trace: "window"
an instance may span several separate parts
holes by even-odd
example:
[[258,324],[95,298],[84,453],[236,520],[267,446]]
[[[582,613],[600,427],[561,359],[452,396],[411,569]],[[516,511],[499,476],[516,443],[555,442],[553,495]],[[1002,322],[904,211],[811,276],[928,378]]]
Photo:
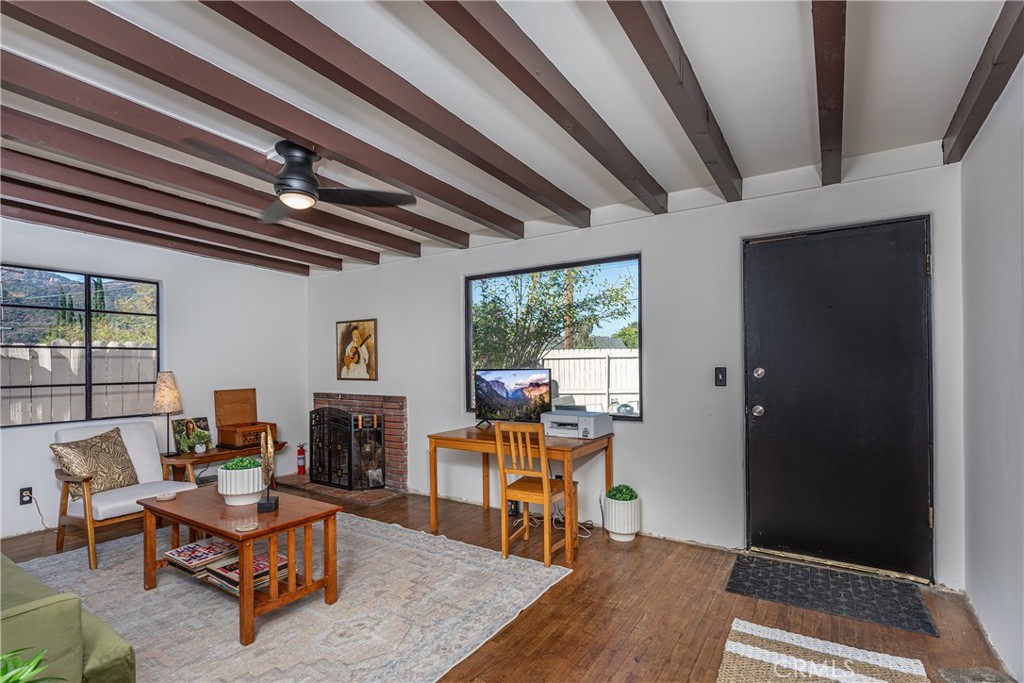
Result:
[[641,414],[640,359],[640,256],[633,255],[528,270],[467,277],[465,295],[467,348],[466,353],[467,409],[473,409],[473,369],[549,368],[552,373],[552,404],[584,406],[587,410],[608,412],[618,419],[639,419]]
[[159,357],[158,284],[151,282],[3,265],[0,274],[2,321],[0,328],[0,426],[10,426],[75,421],[151,414]]

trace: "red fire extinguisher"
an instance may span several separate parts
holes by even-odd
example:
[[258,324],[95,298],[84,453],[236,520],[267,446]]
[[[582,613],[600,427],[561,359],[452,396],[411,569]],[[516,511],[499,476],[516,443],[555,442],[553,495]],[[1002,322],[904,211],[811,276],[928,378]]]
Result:
[[305,456],[305,443],[303,443],[298,445],[297,450],[297,457],[298,475],[305,475],[306,471]]

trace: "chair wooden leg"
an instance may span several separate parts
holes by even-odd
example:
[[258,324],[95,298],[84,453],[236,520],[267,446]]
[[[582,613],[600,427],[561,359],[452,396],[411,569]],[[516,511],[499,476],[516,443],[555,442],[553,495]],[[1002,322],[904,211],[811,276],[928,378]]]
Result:
[[524,531],[524,542],[529,540],[529,536],[530,526],[529,522],[530,518],[529,511],[529,503],[523,502],[523,513],[522,520]]
[[69,485],[66,481],[62,483],[57,529],[56,552],[62,552],[64,547],[65,535],[66,528],[65,519],[67,512],[69,493]]
[[95,531],[91,506],[91,494],[89,482],[83,482],[83,503],[86,525],[88,546],[89,550],[89,564],[91,570],[95,570],[98,566],[96,550]]
[[571,564],[573,559],[573,554],[572,550],[573,546],[574,528],[573,511],[570,506],[568,498],[562,500],[565,507],[564,521],[565,527],[565,544],[564,549],[566,560],[566,564]]
[[551,548],[551,507],[549,499],[544,506],[544,513],[543,517],[544,529],[544,561],[545,567],[550,567],[552,551]]
[[503,559],[507,559],[509,554],[508,518],[508,501],[506,496],[503,491],[502,499],[501,516],[502,553]]

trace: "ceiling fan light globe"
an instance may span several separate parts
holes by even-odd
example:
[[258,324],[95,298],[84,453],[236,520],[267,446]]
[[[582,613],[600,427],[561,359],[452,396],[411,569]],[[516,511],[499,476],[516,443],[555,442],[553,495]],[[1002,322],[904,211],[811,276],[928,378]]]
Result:
[[308,194],[291,191],[287,191],[282,193],[278,196],[281,202],[290,208],[297,210],[302,210],[310,208],[316,203],[316,198]]

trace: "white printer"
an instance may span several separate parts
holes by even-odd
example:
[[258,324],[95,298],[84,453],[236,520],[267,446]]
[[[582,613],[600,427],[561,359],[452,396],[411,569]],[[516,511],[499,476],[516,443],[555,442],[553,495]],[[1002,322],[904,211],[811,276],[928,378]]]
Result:
[[601,412],[574,410],[554,410],[556,411],[541,413],[541,420],[546,436],[592,439],[610,434],[613,430],[613,423],[611,415]]

